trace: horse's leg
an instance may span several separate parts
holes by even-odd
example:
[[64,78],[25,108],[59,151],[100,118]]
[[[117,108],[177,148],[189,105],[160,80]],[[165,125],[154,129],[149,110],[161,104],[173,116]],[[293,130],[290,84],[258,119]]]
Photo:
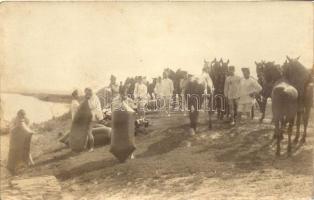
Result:
[[220,120],[223,118],[222,107],[222,105],[220,101],[218,101],[216,107],[217,105],[217,119]]
[[190,99],[190,101],[188,103],[189,114],[190,122],[190,134],[193,135],[194,135],[196,130],[198,118],[198,112],[200,112],[196,109],[198,108],[197,105],[197,101],[196,101],[192,99]]
[[288,156],[291,156],[291,139],[292,131],[294,123],[294,118],[290,119],[289,119],[288,134],[288,143],[287,152]]
[[296,130],[297,128],[296,133],[296,135],[294,141],[294,143],[297,143],[299,141],[300,131],[300,125],[302,114],[302,112],[298,111],[297,113],[296,126]]
[[226,116],[227,120],[230,119],[230,115],[231,113],[229,103],[227,98],[224,98],[224,103],[226,110]]
[[251,119],[254,119],[254,104],[251,109]]
[[208,100],[207,105],[207,109],[205,105],[205,110],[208,109],[208,116],[209,120],[208,125],[208,129],[212,129],[212,105],[211,98],[207,98],[207,102]]
[[198,111],[194,110],[195,111],[190,111],[190,123],[191,121],[190,125],[190,129],[191,127],[195,132],[196,130],[198,118]]
[[276,119],[278,120],[275,120],[275,129],[274,138],[275,136],[277,146],[276,151],[276,156],[280,156],[280,150],[281,152],[280,147],[280,140],[279,136],[280,132],[280,120]]
[[280,125],[281,123],[280,132],[279,139],[281,140],[285,139],[284,138],[283,134],[286,126],[285,127],[286,123],[285,117],[283,117],[280,122],[281,122]]
[[262,102],[262,97],[263,96],[259,95],[255,98],[257,102],[258,103],[260,112],[262,112],[262,104],[261,106]]
[[229,107],[228,109],[228,103],[226,103],[225,97],[223,97],[223,101],[221,103],[221,118],[219,119],[223,120],[225,116],[228,120],[229,109],[228,111]]
[[234,113],[232,117],[233,117],[234,121],[237,121],[238,119],[238,100],[236,99],[233,100],[233,107],[234,105],[233,110]]
[[262,115],[259,121],[261,122],[259,123],[262,123],[265,117],[266,108],[267,102],[267,97],[263,98],[262,99],[260,105],[261,106],[260,110],[261,110]]
[[217,106],[217,120],[220,120],[221,110],[220,112],[220,107]]
[[311,109],[311,107],[307,107],[306,106],[305,111],[303,115],[303,119],[304,131],[301,141],[303,143],[307,142],[306,141],[307,129],[310,113]]
[[208,111],[209,122],[208,123],[208,129],[212,129],[212,115],[211,111]]

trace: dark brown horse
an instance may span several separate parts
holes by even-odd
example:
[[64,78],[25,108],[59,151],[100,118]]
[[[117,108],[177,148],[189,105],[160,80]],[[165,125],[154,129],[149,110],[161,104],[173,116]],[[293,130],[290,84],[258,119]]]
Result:
[[190,134],[194,135],[197,127],[199,113],[200,109],[204,109],[204,105],[205,106],[208,112],[209,118],[208,126],[210,130],[212,128],[211,113],[210,98],[206,96],[204,96],[204,92],[205,86],[196,79],[198,78],[193,77],[189,79],[185,89],[185,98],[187,101],[189,114],[190,122]]
[[298,102],[297,100],[298,105],[296,125],[297,129],[297,134],[294,142],[297,143],[299,139],[300,133],[301,117],[303,120],[304,132],[301,141],[303,143],[306,141],[307,129],[310,113],[311,108],[313,103],[313,88],[312,77],[310,71],[303,66],[298,60],[299,58],[294,59],[287,57],[287,59],[283,65],[283,75],[289,83],[297,89],[298,93]]
[[[184,97],[187,103],[188,107],[190,122],[190,134],[194,135],[197,127],[198,118],[200,109],[204,109],[207,110],[209,118],[208,127],[210,130],[212,127],[211,113],[212,111],[212,103],[211,99],[212,95],[212,88],[207,88],[208,94],[209,95],[204,95],[205,86],[202,81],[204,81],[199,79],[199,77],[190,77],[185,87],[185,92],[184,90],[185,97]],[[205,61],[204,59],[204,64],[203,71],[205,71],[209,72],[210,68],[209,62]]]
[[[214,88],[213,94],[214,98],[214,107],[217,111],[217,118],[221,120],[223,119],[224,115],[225,113],[226,115],[227,102],[225,98],[224,97],[224,86],[226,78],[228,74],[228,68],[229,60],[226,61],[228,62],[224,62],[221,58],[218,62],[216,58],[210,63],[210,66],[209,74],[213,82]],[[205,59],[204,63],[204,67],[209,64]]]
[[275,83],[281,77],[281,73],[279,69],[281,65],[276,65],[275,62],[268,62],[262,61],[259,63],[255,62],[256,66],[256,71],[258,79],[258,83],[262,86],[262,90],[258,96],[256,98],[257,101],[260,109],[260,111],[262,114],[260,120],[262,123],[265,117],[265,114],[267,102],[268,99],[271,98],[271,94]]

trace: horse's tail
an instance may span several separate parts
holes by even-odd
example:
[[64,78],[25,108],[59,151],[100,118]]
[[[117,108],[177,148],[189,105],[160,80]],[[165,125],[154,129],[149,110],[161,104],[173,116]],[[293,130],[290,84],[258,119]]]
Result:
[[309,108],[313,106],[314,90],[314,83],[310,83],[306,86],[305,95],[305,107]]

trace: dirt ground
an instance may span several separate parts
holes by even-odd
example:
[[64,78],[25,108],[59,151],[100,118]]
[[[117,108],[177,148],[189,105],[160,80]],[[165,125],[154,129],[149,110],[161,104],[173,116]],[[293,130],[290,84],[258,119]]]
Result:
[[[312,152],[314,141],[313,133],[314,123],[310,122],[307,141],[304,145],[293,145],[293,157],[287,157],[286,151],[287,141],[287,135],[282,143],[282,154],[280,158],[275,157],[275,144],[272,139],[273,127],[269,118],[262,125],[256,120],[241,123],[233,127],[222,121],[214,120],[212,131],[207,129],[205,112],[201,114],[200,125],[196,135],[188,136],[188,117],[180,113],[173,113],[170,117],[165,114],[155,114],[147,116],[151,122],[150,126],[136,137],[136,145],[135,158],[124,163],[119,163],[109,151],[110,145],[97,147],[94,152],[85,152],[78,154],[74,154],[62,144],[57,141],[60,137],[59,132],[66,132],[69,128],[70,121],[66,118],[52,120],[37,128],[39,133],[34,136],[32,143],[32,152],[36,165],[18,176],[22,177],[48,175],[55,175],[62,187],[62,193],[63,199],[125,199],[129,200],[138,199],[169,199],[174,200],[197,199],[215,200],[228,199],[244,200],[248,199],[273,200],[289,199],[293,200],[304,199],[308,200],[312,195],[313,167],[313,157]],[[1,136],[1,155],[2,161],[1,171],[2,187],[11,178],[4,169],[6,149],[8,136]],[[312,111],[311,122],[314,116]]]

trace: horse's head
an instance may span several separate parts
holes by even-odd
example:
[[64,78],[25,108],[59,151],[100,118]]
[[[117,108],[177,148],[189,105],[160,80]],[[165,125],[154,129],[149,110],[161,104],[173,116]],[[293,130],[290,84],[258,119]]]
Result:
[[256,72],[259,82],[262,84],[266,83],[267,84],[272,83],[276,81],[282,77],[282,71],[280,65],[276,65],[274,61],[272,62],[267,62],[262,60],[261,62],[255,62],[256,68]]
[[221,58],[219,62],[222,67],[228,67],[229,62],[229,58],[225,63],[222,58]]
[[173,81],[175,81],[176,77],[176,74],[172,69],[168,68],[168,78],[172,80]]
[[298,73],[305,74],[301,72],[305,70],[305,68],[299,61],[300,56],[296,58],[291,58],[288,56],[286,56],[286,59],[282,67],[283,69],[283,74],[287,80],[289,80],[293,79],[293,76],[296,76]]
[[179,69],[176,71],[176,76],[178,80],[183,79],[185,79],[187,76],[187,71],[186,71]]
[[229,59],[225,62],[224,62],[221,58],[220,63],[221,68],[220,73],[224,75],[227,75],[228,71]]
[[286,59],[283,65],[283,75],[286,80],[296,88],[297,88],[298,92],[302,95],[305,85],[306,84],[308,79],[309,79],[310,73],[299,61],[300,56],[296,58],[291,58],[288,56],[286,56]]
[[257,62],[255,61],[256,68],[256,72],[258,79],[262,79],[263,77],[263,73],[265,62],[266,61]]
[[213,70],[220,67],[220,61],[217,61],[216,57],[211,63],[211,69],[213,69]]
[[269,83],[273,83],[281,79],[282,75],[282,67],[281,69],[280,65],[275,64],[275,62],[268,62],[264,63],[263,73],[265,81],[267,81]]

